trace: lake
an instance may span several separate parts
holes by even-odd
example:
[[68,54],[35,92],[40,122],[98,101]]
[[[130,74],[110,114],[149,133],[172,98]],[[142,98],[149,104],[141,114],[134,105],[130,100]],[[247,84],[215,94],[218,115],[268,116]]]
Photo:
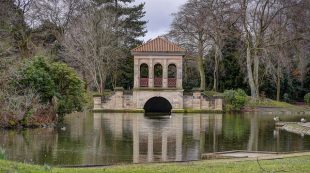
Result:
[[[162,118],[149,118],[139,113],[130,114],[128,113],[75,113],[77,114],[68,115],[65,120],[65,130],[48,128],[42,129],[10,130],[0,130],[0,147],[5,149],[7,159],[12,160],[29,163],[55,165],[61,166],[68,165],[104,165],[130,163],[161,162],[180,161],[199,160],[202,154],[215,152],[237,150],[260,151],[274,151],[278,152],[301,151],[310,150],[310,136],[303,136],[291,133],[275,128],[273,119],[274,115],[244,114],[175,114]],[[306,117],[299,115],[278,115],[284,121],[299,121],[301,117]]]

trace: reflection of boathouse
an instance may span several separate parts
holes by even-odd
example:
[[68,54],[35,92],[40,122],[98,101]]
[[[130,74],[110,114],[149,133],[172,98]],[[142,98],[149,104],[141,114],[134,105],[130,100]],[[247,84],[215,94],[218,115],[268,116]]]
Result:
[[183,57],[185,54],[185,50],[175,44],[170,42],[163,38],[158,37],[136,48],[131,51],[134,56],[134,86],[132,94],[125,94],[122,89],[116,89],[114,94],[108,98],[101,100],[101,97],[94,97],[94,110],[144,110],[147,112],[165,112],[191,110],[211,110],[222,111],[222,98],[207,98],[202,95],[200,91],[196,91],[189,95],[183,95],[182,79],[183,65]]
[[[222,134],[222,114],[216,114],[201,116],[191,116],[187,117],[182,115],[175,116],[170,119],[163,119],[159,120],[153,119],[145,119],[142,114],[133,116],[121,114],[113,116],[98,113],[94,113],[94,128],[100,132],[110,136],[115,140],[112,141],[124,140],[124,136],[132,141],[132,149],[127,149],[132,151],[132,160],[134,163],[147,162],[195,160],[200,159],[200,154],[204,153],[206,134],[207,132],[212,134],[213,142],[217,141],[217,137]],[[105,145],[101,141],[99,146]],[[109,133],[106,131],[103,128],[110,131]],[[215,142],[212,146],[216,146]],[[103,135],[101,138],[105,138]]]

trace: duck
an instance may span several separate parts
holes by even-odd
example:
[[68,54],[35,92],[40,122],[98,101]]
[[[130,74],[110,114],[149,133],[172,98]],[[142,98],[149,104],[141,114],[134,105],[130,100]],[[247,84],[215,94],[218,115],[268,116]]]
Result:
[[305,118],[301,118],[300,122],[301,120],[301,123],[306,123],[307,122]]
[[61,129],[62,131],[66,131],[66,127],[62,127]]
[[279,122],[280,120],[281,119],[277,116],[272,119],[276,122]]

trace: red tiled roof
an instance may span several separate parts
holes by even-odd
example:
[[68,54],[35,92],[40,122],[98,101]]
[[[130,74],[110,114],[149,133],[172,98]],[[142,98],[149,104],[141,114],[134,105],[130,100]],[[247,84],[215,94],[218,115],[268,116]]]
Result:
[[159,37],[158,37],[154,39],[149,41],[148,42],[137,47],[133,49],[132,48],[132,52],[185,52],[185,49],[184,49],[173,43],[163,38]]

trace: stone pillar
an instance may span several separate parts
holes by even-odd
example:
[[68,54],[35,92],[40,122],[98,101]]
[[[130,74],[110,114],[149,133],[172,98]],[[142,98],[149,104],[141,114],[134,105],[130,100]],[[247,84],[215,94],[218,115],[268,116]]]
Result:
[[163,69],[163,88],[168,88],[168,68],[167,59],[164,60]]
[[115,96],[116,96],[115,100],[114,109],[123,109],[123,104],[124,106],[123,101],[124,101],[123,92],[124,89],[121,87],[117,87],[113,90],[115,90]]
[[94,108],[94,110],[97,110],[102,108],[102,96],[93,96]]
[[202,95],[201,97],[201,91],[198,89],[195,90],[196,89],[192,89],[194,90],[193,94],[193,109],[201,109],[201,99]]
[[154,87],[154,69],[153,58],[150,58],[149,65],[148,63],[149,70],[148,68],[149,72],[149,87],[152,88]]
[[182,86],[183,70],[182,72],[183,65],[182,67],[182,63],[183,62],[177,64],[177,86],[176,87],[180,89],[184,88]]
[[138,59],[134,59],[134,88],[139,88],[140,86],[139,82],[140,78],[140,70],[139,61]]
[[215,110],[221,110],[222,112],[223,108],[223,99],[221,98],[216,98],[215,101]]

